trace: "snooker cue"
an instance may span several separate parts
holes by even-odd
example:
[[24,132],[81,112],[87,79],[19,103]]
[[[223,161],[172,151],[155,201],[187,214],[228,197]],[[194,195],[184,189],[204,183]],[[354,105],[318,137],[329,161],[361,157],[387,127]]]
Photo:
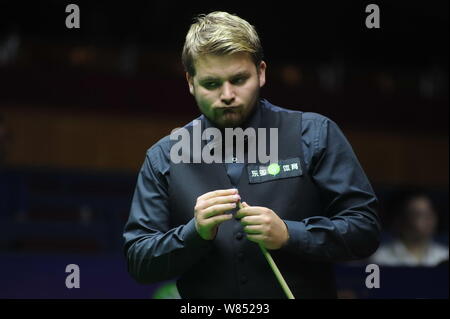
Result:
[[[292,293],[282,275],[279,269],[275,263],[272,257],[265,247],[260,243],[259,242],[259,246],[270,267],[272,270],[280,285],[286,295],[288,299],[295,299]],[[239,200],[238,205],[239,209],[240,209],[244,208]]]

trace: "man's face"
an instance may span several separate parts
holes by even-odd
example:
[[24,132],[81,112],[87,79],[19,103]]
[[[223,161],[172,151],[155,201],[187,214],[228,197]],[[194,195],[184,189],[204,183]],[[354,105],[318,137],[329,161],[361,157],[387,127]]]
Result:
[[216,55],[205,55],[198,58],[195,62],[196,75],[193,77],[186,73],[190,91],[195,98],[201,112],[212,122],[219,128],[232,127],[236,127],[242,124],[248,117],[255,106],[259,96],[259,90],[265,83],[265,73],[266,65],[263,61],[256,67],[249,53],[240,52],[229,55],[218,56]]

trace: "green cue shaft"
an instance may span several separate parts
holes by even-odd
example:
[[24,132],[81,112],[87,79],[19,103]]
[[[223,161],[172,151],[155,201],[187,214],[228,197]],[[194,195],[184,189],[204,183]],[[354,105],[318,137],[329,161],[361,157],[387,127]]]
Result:
[[275,263],[272,257],[265,247],[261,244],[259,244],[259,246],[262,252],[269,264],[278,281],[282,288],[288,299],[295,299],[295,298],[292,293],[282,275],[279,269]]
[[[292,293],[282,275],[279,269],[275,263],[272,257],[265,247],[260,243],[259,246],[262,252],[279,283],[282,288],[288,299],[295,299],[295,298]],[[238,205],[239,209],[240,209],[244,208],[239,200]]]

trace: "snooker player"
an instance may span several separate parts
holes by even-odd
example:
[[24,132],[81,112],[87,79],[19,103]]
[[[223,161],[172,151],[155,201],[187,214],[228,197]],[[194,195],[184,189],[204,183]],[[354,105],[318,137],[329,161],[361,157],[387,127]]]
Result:
[[[182,55],[188,87],[202,114],[197,120],[202,125],[202,129],[215,128],[222,132],[228,128],[266,130],[276,127],[278,134],[278,163],[272,163],[228,161],[225,157],[222,163],[173,163],[170,156],[174,141],[167,135],[149,149],[139,174],[128,221],[124,229],[125,251],[129,273],[140,283],[150,283],[176,279],[181,298],[286,298],[284,293],[258,246],[262,246],[269,251],[296,298],[337,298],[333,268],[333,262],[362,259],[371,255],[378,247],[380,230],[376,196],[348,141],[335,123],[326,117],[315,113],[295,111],[279,107],[260,97],[260,90],[266,83],[265,71],[267,67],[258,35],[254,27],[240,17],[222,11],[198,16],[187,33]],[[193,131],[194,121],[183,127],[189,132]]]

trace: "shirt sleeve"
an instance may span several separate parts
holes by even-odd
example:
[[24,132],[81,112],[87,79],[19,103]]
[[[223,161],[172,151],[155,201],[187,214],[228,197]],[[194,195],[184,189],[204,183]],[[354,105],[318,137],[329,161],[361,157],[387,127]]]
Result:
[[124,233],[125,244],[124,248],[130,275],[140,283],[149,283],[173,279],[179,276],[189,268],[212,247],[211,241],[203,240],[196,231],[194,217],[186,224],[170,229],[169,220],[168,189],[166,176],[169,168],[169,162],[161,148],[157,146],[149,150],[139,173],[131,207],[129,218],[125,226]]
[[366,258],[375,252],[379,245],[380,225],[377,213],[378,200],[358,160],[349,143],[340,129],[334,122],[324,117],[322,121],[316,120],[316,129],[311,132],[312,140],[307,143],[312,151],[304,156],[309,163],[308,172],[317,186],[325,211],[300,221],[293,221],[285,220],[289,232],[290,238],[283,248],[299,254],[305,258],[313,260],[330,262],[347,261]]

